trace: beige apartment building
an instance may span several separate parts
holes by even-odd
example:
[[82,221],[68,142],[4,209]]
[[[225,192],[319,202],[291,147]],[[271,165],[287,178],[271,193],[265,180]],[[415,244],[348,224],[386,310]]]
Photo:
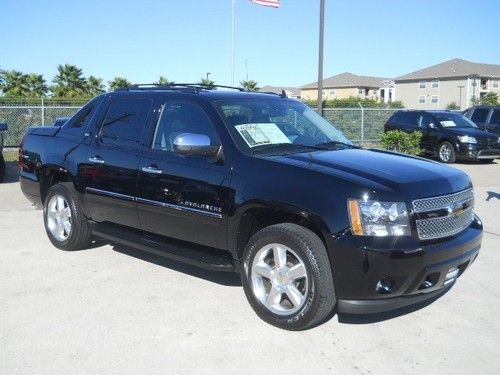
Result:
[[[367,98],[388,102],[394,100],[393,96],[394,84],[391,80],[386,78],[357,75],[347,72],[323,79],[323,99],[327,100],[334,99],[342,99],[350,97]],[[318,82],[314,82],[309,84],[305,85],[300,88],[301,93],[300,95],[302,100],[316,100],[318,96]]]
[[454,59],[395,78],[395,100],[401,101],[406,108],[421,109],[444,109],[453,102],[459,105],[462,110],[471,106],[471,98],[479,98],[491,91],[500,94],[500,65],[476,63],[460,59]]

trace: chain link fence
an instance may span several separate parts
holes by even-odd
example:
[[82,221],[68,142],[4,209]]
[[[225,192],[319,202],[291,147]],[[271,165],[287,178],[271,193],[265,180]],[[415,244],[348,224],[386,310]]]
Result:
[[[337,126],[349,139],[358,144],[363,145],[373,145],[379,142],[383,133],[383,128],[384,124],[387,120],[397,109],[376,108],[363,108],[325,108],[323,113],[324,117]],[[17,147],[23,135],[28,127],[35,126],[51,125],[58,117],[67,117],[71,116],[81,108],[80,106],[55,106],[0,106],[0,122],[6,122],[9,127],[5,135],[5,147]]]

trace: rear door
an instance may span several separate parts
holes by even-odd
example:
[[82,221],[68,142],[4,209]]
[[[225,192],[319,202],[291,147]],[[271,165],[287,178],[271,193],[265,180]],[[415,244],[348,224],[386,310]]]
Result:
[[85,203],[87,213],[95,222],[109,222],[132,227],[139,227],[135,196],[137,192],[137,178],[139,163],[139,147],[142,135],[147,127],[152,116],[152,99],[140,94],[135,95],[127,93],[126,97],[122,95],[111,98],[110,103],[103,120],[97,128],[88,151],[87,164],[81,168],[80,174],[85,181],[86,198]]
[[152,233],[218,248],[226,248],[226,222],[233,195],[230,185],[230,168],[227,162],[227,153],[224,157],[226,161],[216,161],[205,157],[183,156],[175,153],[172,146],[174,140],[179,134],[186,133],[202,134],[209,136],[213,145],[220,145],[220,140],[214,122],[202,106],[188,99],[171,99],[160,103],[159,116],[151,136],[151,140],[140,161],[137,201],[139,217],[142,229]]

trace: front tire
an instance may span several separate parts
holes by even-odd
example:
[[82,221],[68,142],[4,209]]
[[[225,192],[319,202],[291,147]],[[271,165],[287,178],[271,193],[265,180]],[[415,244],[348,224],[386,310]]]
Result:
[[92,243],[92,233],[91,228],[84,214],[79,201],[74,190],[69,183],[60,183],[51,187],[48,192],[45,200],[44,209],[44,223],[47,234],[50,240],[55,247],[64,250],[78,250],[86,248]]
[[455,151],[453,146],[450,142],[446,141],[445,141],[440,144],[438,151],[438,157],[440,162],[447,163],[454,163],[456,160],[456,156]]
[[246,296],[250,304],[259,317],[268,323],[283,329],[292,330],[301,330],[313,327],[323,322],[333,311],[336,301],[331,267],[325,246],[318,236],[308,229],[292,223],[284,223],[266,227],[255,234],[248,243],[244,251],[243,258],[242,282]]

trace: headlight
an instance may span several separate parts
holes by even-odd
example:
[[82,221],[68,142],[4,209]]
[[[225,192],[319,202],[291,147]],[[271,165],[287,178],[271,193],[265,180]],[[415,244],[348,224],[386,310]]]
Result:
[[477,143],[476,139],[473,137],[466,135],[462,136],[459,136],[457,137],[461,143],[473,143],[473,144]]
[[354,235],[373,236],[407,236],[411,235],[411,231],[406,204],[403,202],[382,202],[370,200],[349,199],[348,202],[348,208],[352,231]]

